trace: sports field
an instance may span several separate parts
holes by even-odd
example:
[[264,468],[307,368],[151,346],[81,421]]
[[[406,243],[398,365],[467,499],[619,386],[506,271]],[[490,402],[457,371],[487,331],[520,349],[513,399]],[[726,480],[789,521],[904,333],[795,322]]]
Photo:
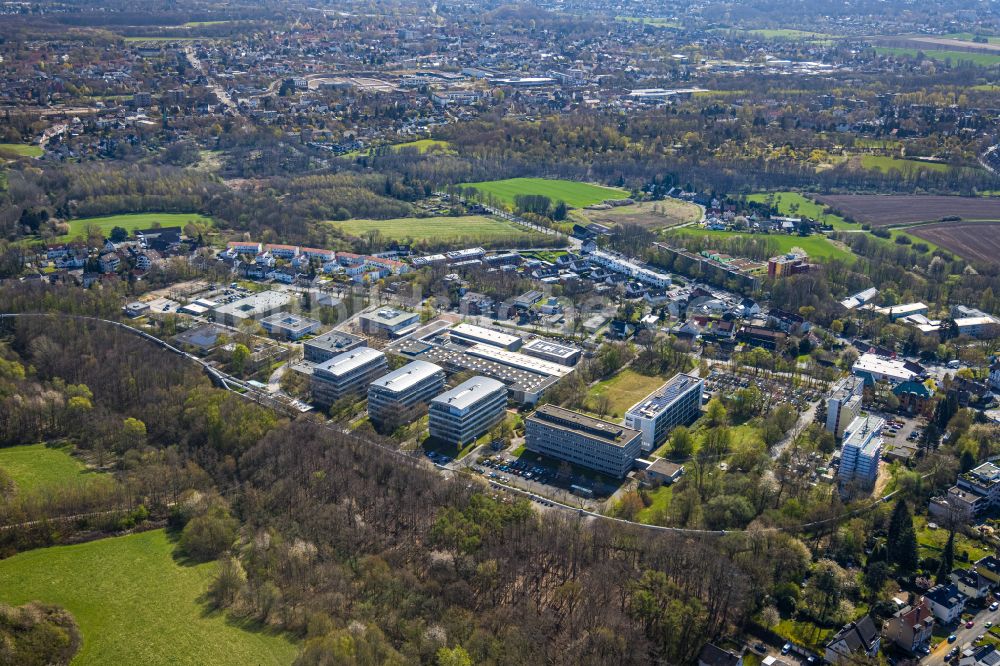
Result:
[[554,204],[560,200],[573,207],[583,207],[599,203],[611,199],[621,199],[629,197],[629,192],[622,189],[565,180],[558,180],[539,178],[515,178],[511,179],[460,184],[464,188],[472,187],[486,195],[491,194],[509,205],[513,205],[517,195],[540,195],[549,197]]
[[532,237],[541,237],[541,235],[509,222],[484,216],[460,216],[456,217],[402,218],[382,220],[361,219],[329,222],[351,236],[361,237],[373,230],[378,230],[385,239],[439,242],[466,240],[485,243]]
[[88,471],[82,463],[71,455],[72,446],[50,447],[40,443],[36,444],[0,448],[0,468],[8,474],[14,482],[16,491],[20,493],[28,493],[71,484],[85,483],[101,475]]
[[[814,235],[803,237],[796,235],[773,234],[765,235],[756,234],[755,237],[768,242],[772,241],[776,244],[777,252],[786,253],[797,247],[805,251],[811,259],[839,259],[846,262],[854,261],[854,255],[848,250],[843,249],[821,235]],[[702,228],[686,227],[672,232],[681,235],[714,236],[721,237],[746,236],[751,234],[743,234],[739,232],[721,231],[714,231]]]
[[771,193],[757,193],[746,196],[748,201],[763,203],[771,202],[782,216],[800,216],[831,224],[835,230],[848,229],[858,229],[858,225],[846,222],[843,218],[834,214],[824,213],[825,206],[818,203],[796,192],[784,191]]
[[212,562],[191,566],[182,564],[173,558],[175,547],[163,529],[115,538],[28,551],[0,561],[0,602],[18,605],[34,600],[61,605],[74,615],[83,636],[83,644],[73,663],[77,666],[113,664],[180,665],[292,664],[298,648],[285,636],[242,629],[238,623],[208,608],[200,600],[214,576],[218,563]]
[[163,227],[179,226],[183,227],[189,222],[212,225],[214,220],[203,215],[195,213],[140,213],[76,219],[69,221],[70,231],[67,235],[60,237],[54,240],[66,241],[81,235],[85,235],[87,227],[96,224],[107,237],[114,227],[121,227],[127,230],[131,235],[135,230],[151,228],[157,222]]
[[43,155],[44,151],[40,146],[31,144],[0,143],[0,157],[5,153],[26,157],[39,157]]

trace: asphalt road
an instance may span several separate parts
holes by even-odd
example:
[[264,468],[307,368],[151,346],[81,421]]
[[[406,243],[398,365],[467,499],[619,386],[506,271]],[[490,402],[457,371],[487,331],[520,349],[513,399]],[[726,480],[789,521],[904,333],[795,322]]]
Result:
[[924,658],[921,663],[927,666],[943,666],[945,662],[944,657],[952,648],[957,647],[961,648],[970,643],[974,643],[979,635],[989,633],[984,623],[989,622],[996,624],[1000,621],[1000,608],[996,611],[983,610],[974,619],[974,624],[972,628],[966,629],[964,623],[957,628],[953,628],[951,632],[956,635],[957,639],[954,643],[943,642],[929,655]]

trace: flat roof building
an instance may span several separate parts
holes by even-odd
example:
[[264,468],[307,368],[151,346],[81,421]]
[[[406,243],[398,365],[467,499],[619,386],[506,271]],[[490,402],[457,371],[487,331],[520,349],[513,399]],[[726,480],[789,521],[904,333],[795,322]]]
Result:
[[519,336],[509,334],[486,328],[464,323],[460,323],[450,330],[449,334],[452,339],[461,342],[475,344],[482,343],[510,351],[515,351],[520,348],[523,341]]
[[877,308],[876,311],[888,317],[892,321],[915,315],[926,315],[928,312],[928,306],[920,301],[914,303],[902,304]]
[[625,426],[642,432],[642,450],[647,452],[656,449],[665,442],[669,433],[674,427],[692,422],[700,413],[704,384],[704,380],[693,375],[678,373],[658,389],[629,409],[625,416]]
[[478,438],[487,432],[504,418],[507,398],[507,390],[503,383],[491,378],[478,376],[466,381],[432,399],[429,406],[429,427],[431,436],[440,440],[462,446]]
[[562,377],[572,372],[572,368],[540,358],[506,350],[498,347],[484,344],[476,344],[464,351],[471,356],[489,360],[504,365],[544,375]]
[[319,321],[306,317],[288,312],[280,312],[261,319],[260,324],[269,335],[276,338],[290,340],[297,340],[318,330],[323,325]]
[[303,343],[304,360],[314,363],[320,363],[343,353],[365,345],[363,338],[343,332],[332,330],[307,341]]
[[878,466],[881,456],[883,441],[881,433],[886,421],[878,417],[867,416],[856,418],[845,430],[841,459],[838,475],[841,485],[854,484],[869,489],[874,485],[878,472]]
[[425,409],[428,400],[441,393],[445,383],[445,372],[441,367],[425,361],[415,360],[371,382],[368,388],[368,414],[371,421],[378,426],[393,430],[399,426],[412,421]]
[[641,433],[622,425],[599,419],[549,404],[540,407],[525,420],[525,446],[528,450],[589,468],[619,478],[625,477],[641,450]]
[[845,429],[856,418],[860,415],[864,386],[863,378],[851,375],[841,380],[836,384],[827,400],[827,407],[826,430],[834,434],[836,438],[842,437]]
[[525,344],[521,349],[522,353],[550,362],[572,367],[578,362],[582,354],[582,350],[576,347],[552,342],[541,338],[537,338]]
[[242,321],[259,319],[278,312],[285,308],[291,300],[291,296],[287,293],[270,290],[253,294],[241,299],[216,307],[214,311],[216,321],[232,326],[238,326]]
[[903,361],[887,358],[871,353],[865,353],[860,356],[851,368],[854,375],[869,375],[875,381],[887,380],[891,382],[898,383],[911,380],[917,376],[916,372],[909,369]]
[[954,319],[955,329],[959,335],[965,335],[973,338],[990,339],[1000,336],[1000,324],[997,319],[988,315],[984,316],[960,317]]
[[328,407],[340,399],[348,395],[360,395],[365,392],[369,383],[386,372],[388,365],[385,355],[380,351],[366,347],[361,347],[344,353],[318,364],[314,367],[310,382],[313,401],[322,406]]
[[386,307],[372,313],[365,313],[359,316],[360,325],[363,332],[369,335],[385,337],[399,337],[413,331],[419,324],[419,313],[404,311]]

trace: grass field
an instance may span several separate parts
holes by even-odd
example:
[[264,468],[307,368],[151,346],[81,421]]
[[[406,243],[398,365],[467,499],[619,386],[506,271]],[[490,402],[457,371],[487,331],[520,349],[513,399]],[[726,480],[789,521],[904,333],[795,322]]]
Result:
[[636,514],[635,521],[647,524],[654,524],[657,517],[663,514],[667,510],[672,499],[672,485],[664,485],[648,492],[649,495],[652,500],[651,504],[641,510]]
[[847,222],[839,215],[824,213],[825,206],[814,201],[796,192],[784,191],[771,193],[756,193],[748,196],[747,200],[752,202],[765,203],[773,196],[773,204],[782,216],[803,216],[832,225],[835,230],[858,229],[858,225]]
[[6,153],[24,157],[39,157],[43,155],[44,151],[40,146],[31,144],[0,143],[0,155]]
[[36,444],[0,448],[0,466],[13,480],[18,491],[24,493],[39,491],[49,488],[78,483],[83,483],[100,476],[87,470],[83,464],[71,455],[72,447],[51,447],[40,443]]
[[610,406],[607,418],[622,418],[627,410],[634,404],[664,384],[666,380],[661,377],[643,375],[631,369],[627,368],[609,379],[598,383],[591,387],[588,392],[588,399],[592,408],[598,398],[603,395],[607,395],[610,399]]
[[595,222],[606,225],[635,224],[650,229],[660,229],[701,220],[702,210],[695,204],[673,199],[665,199],[661,201],[649,202],[638,202],[634,205],[614,207],[607,210],[591,210],[573,211],[572,216],[581,218],[584,224]]
[[881,55],[912,57],[917,55],[918,51],[923,53],[925,57],[942,62],[949,60],[954,64],[961,62],[971,62],[982,67],[992,67],[1000,64],[1000,55],[993,54],[933,49],[933,45],[929,44],[925,47],[916,48],[878,47],[874,50]]
[[189,222],[213,224],[211,218],[195,213],[141,213],[139,214],[130,214],[76,219],[69,222],[71,232],[54,240],[61,241],[69,240],[77,236],[86,234],[87,227],[91,225],[97,225],[105,235],[109,234],[114,227],[121,227],[127,230],[130,234],[139,229],[151,228],[155,222],[164,227],[177,226],[183,227]]
[[[972,42],[976,35],[970,32],[957,32],[955,33],[949,33],[941,36],[941,37]],[[982,35],[985,36],[988,43],[995,44],[1000,44],[1000,37],[996,36],[990,36]]]
[[791,619],[783,619],[772,629],[779,635],[792,642],[812,649],[822,654],[826,643],[835,630],[818,627],[810,622]]
[[677,21],[665,18],[639,17],[627,16],[616,16],[615,20],[624,22],[635,23],[639,23],[656,27],[673,28],[681,28],[682,24]]
[[150,37],[123,37],[124,41],[129,42],[183,42],[196,41],[204,38],[194,37],[182,37],[160,36],[154,36]]
[[880,171],[886,173],[892,170],[896,170],[904,174],[911,174],[922,170],[929,171],[946,172],[951,170],[951,166],[943,163],[904,159],[887,156],[861,155],[860,160],[861,166],[866,169]]
[[626,198],[630,195],[626,190],[572,181],[537,178],[515,178],[503,180],[460,184],[461,187],[472,187],[485,194],[491,194],[507,204],[513,205],[517,195],[541,195],[549,197],[553,204],[561,200],[570,206],[579,208],[599,203],[605,200]]
[[[418,140],[389,145],[389,149],[393,151],[416,148],[420,154],[424,154],[433,148],[445,152],[451,152],[451,143],[445,140],[431,139],[421,139]],[[357,157],[371,155],[373,151],[372,147],[367,149],[351,151],[340,155],[340,158],[350,158],[352,159]]]
[[[786,253],[797,247],[805,251],[811,259],[839,259],[846,262],[852,262],[855,256],[849,251],[835,244],[822,235],[812,235],[807,237],[791,236],[781,234],[755,235],[764,241],[773,240],[777,247],[777,252]],[[715,231],[699,228],[686,227],[673,232],[679,235],[713,236],[722,237],[744,235],[739,232],[721,231]]]
[[384,220],[372,220],[364,219],[329,222],[350,235],[360,237],[372,230],[379,230],[385,239],[446,242],[462,239],[471,239],[482,242],[498,241],[514,238],[522,238],[541,235],[503,220],[482,216],[461,216],[457,217],[399,218]]
[[205,592],[218,566],[213,562],[192,566],[181,565],[172,557],[175,547],[162,529],[122,537],[28,551],[0,561],[0,602],[18,605],[34,600],[62,605],[74,615],[83,636],[83,644],[73,663],[77,666],[112,664],[233,665],[291,664],[298,648],[284,636],[248,631],[221,614],[213,612],[197,600]]
[[828,40],[836,36],[824,33],[804,31],[796,29],[753,29],[745,32],[769,39],[809,40]]

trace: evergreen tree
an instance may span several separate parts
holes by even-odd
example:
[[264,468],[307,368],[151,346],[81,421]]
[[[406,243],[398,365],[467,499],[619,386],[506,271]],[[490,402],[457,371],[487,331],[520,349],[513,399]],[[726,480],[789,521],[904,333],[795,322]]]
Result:
[[960,462],[960,469],[962,473],[964,473],[970,470],[975,466],[976,462],[975,456],[969,450],[965,450],[961,455]]
[[935,581],[939,584],[947,582],[950,574],[954,566],[954,543],[955,533],[953,529],[949,534],[943,553]]
[[901,571],[912,572],[917,568],[918,561],[916,537],[912,522],[912,517],[908,507],[903,499],[899,499],[896,503],[889,525],[887,541],[887,549],[890,562],[898,566]]

